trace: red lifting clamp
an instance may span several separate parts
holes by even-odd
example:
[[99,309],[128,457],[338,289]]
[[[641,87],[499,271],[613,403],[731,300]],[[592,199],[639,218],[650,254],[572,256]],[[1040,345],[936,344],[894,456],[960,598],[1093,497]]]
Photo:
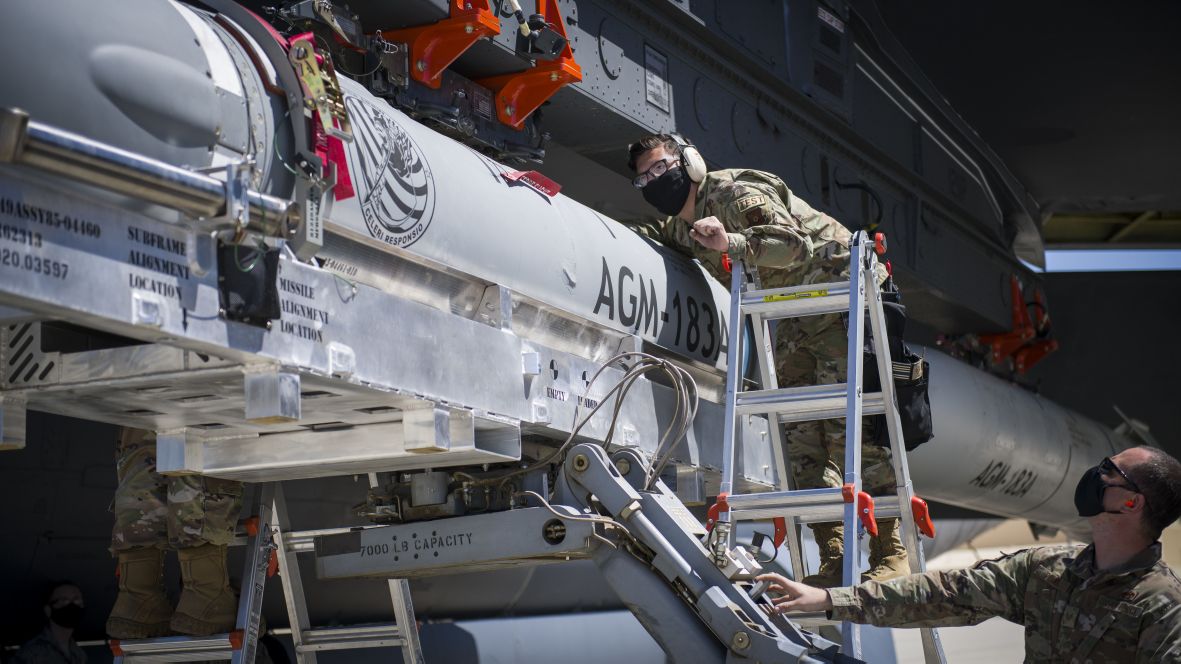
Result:
[[716,524],[721,513],[729,511],[729,507],[727,501],[728,493],[722,493],[717,496],[716,502],[707,509],[707,520],[705,525],[707,532],[712,530],[713,526]]
[[911,502],[912,515],[917,528],[922,534],[931,539],[935,538],[935,528],[930,516],[927,503],[922,499],[918,497],[912,497]]
[[[579,82],[583,79],[581,67],[576,63],[568,40],[560,55],[554,60],[538,60],[533,67],[522,72],[479,79],[478,83],[496,91],[496,104],[498,117],[501,122],[516,129],[521,129],[527,117],[565,85]],[[566,27],[561,17],[557,0],[537,0],[537,11],[554,30],[564,38],[568,38]]]
[[882,232],[875,232],[873,236],[874,242],[874,250],[876,254],[880,256],[886,254],[887,249],[886,235]]
[[450,16],[430,25],[383,32],[383,37],[390,41],[406,42],[410,50],[410,71],[412,78],[434,89],[440,88],[442,72],[479,40],[483,38],[496,36],[500,31],[500,20],[491,8],[488,0],[450,0]]

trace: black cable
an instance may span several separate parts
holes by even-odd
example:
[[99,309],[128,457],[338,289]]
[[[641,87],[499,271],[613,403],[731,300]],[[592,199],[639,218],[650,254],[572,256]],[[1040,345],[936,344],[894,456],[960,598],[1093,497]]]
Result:
[[[755,560],[761,565],[765,565],[774,562],[777,558],[780,546],[775,546],[773,555],[768,560],[759,560],[756,555]],[[754,534],[760,536],[765,539],[770,540],[774,545],[774,539],[761,532],[755,531]],[[760,547],[759,545],[758,552],[762,551],[761,545]]]

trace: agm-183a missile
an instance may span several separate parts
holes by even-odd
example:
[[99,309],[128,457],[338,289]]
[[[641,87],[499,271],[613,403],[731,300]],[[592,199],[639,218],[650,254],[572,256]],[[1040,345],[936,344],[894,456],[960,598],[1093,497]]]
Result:
[[[728,292],[692,261],[639,236],[621,224],[412,119],[369,92],[362,83],[341,77],[340,88],[353,135],[336,158],[338,184],[346,176],[354,195],[337,197],[325,208],[323,245],[315,259],[339,276],[467,317],[481,316],[482,295],[489,284],[509,289],[512,299],[512,332],[524,339],[598,362],[613,356],[622,341],[639,339],[692,368],[705,384],[719,385],[727,360]],[[177,166],[199,169],[252,157],[256,163],[251,185],[275,197],[290,197],[298,164],[280,62],[267,55],[276,48],[234,16],[213,16],[175,2],[134,1],[111,4],[98,13],[84,0],[58,0],[9,6],[0,44],[0,55],[13,66],[0,93],[0,107],[21,107],[35,120]],[[1131,443],[1090,419],[929,349],[934,438],[909,455],[916,491],[929,499],[1076,531],[1082,526],[1072,504],[1075,478],[1098,460]],[[290,333],[315,335],[315,325],[308,324]],[[65,31],[71,39],[45,39]]]

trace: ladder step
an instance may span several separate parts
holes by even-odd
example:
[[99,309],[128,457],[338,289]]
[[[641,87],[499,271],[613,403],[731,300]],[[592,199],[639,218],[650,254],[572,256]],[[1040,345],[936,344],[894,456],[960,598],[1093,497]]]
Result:
[[[792,516],[801,524],[839,521],[843,519],[846,505],[843,500],[840,489],[828,488],[731,495],[726,499],[731,511],[731,519],[735,521],[745,521]],[[899,502],[895,495],[874,497],[874,514],[876,519],[895,518],[900,516]]]
[[[750,391],[735,394],[735,414],[776,414],[782,423],[841,418],[845,417],[847,405],[847,385],[843,383],[834,384]],[[885,413],[884,400],[880,392],[863,393],[862,400],[863,415],[873,415]]]
[[[170,662],[180,662],[231,659],[235,647],[231,640],[231,632],[202,637],[175,636],[147,639],[119,640],[117,647],[122,652],[123,662],[129,663]],[[234,640],[239,641],[235,632]]]
[[740,307],[743,313],[760,315],[766,320],[789,318],[832,313],[848,313],[850,307],[849,282],[812,284],[787,288],[765,289],[748,291],[742,295]]
[[766,508],[773,508],[780,511],[798,508],[808,508],[827,505],[844,505],[843,490],[839,488],[828,488],[806,489],[730,495],[726,501],[732,512]]
[[401,646],[406,642],[402,632],[396,624],[376,624],[344,627],[324,628],[313,628],[302,632],[303,644],[296,649],[300,652],[307,652],[352,649]]

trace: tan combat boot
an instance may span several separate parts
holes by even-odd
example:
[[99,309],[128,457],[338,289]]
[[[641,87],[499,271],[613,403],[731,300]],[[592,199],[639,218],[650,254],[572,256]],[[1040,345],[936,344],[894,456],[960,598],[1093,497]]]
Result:
[[229,583],[226,560],[226,546],[207,544],[201,546],[177,550],[183,583],[183,590],[171,621],[171,627],[174,631],[195,636],[200,636],[231,631],[235,626],[238,602],[234,592]]
[[118,552],[118,594],[106,624],[106,630],[109,636],[119,639],[134,639],[158,637],[169,633],[169,623],[173,610],[163,588],[163,574],[164,550],[154,547],[144,547]]
[[827,588],[836,587],[842,585],[843,559],[843,526],[836,524],[816,524],[810,526],[819,549],[819,558],[820,564],[817,573],[806,577],[801,581],[805,584],[816,587]]
[[900,520],[896,518],[877,520],[878,535],[870,539],[869,571],[861,577],[863,581],[886,581],[906,575],[910,573],[908,554],[902,543],[900,535]]

